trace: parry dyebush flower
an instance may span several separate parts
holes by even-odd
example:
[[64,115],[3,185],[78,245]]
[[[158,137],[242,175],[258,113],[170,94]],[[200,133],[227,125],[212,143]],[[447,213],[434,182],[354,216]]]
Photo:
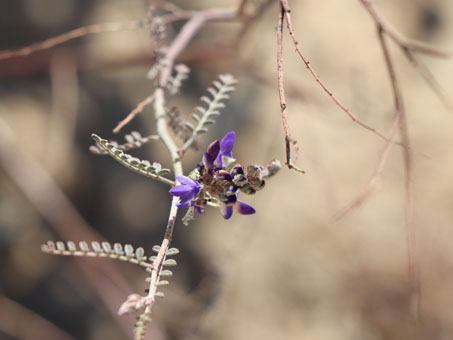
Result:
[[236,132],[232,131],[227,134],[224,137],[220,143],[220,149],[217,158],[217,162],[220,166],[221,167],[226,167],[236,160],[232,157],[232,150],[234,146],[235,138],[235,133]]
[[264,179],[270,177],[277,172],[281,164],[277,161],[273,161],[266,167],[255,165],[251,165],[247,167],[247,173],[244,172],[244,168],[239,164],[233,165],[236,160],[233,156],[232,151],[235,140],[235,132],[233,131],[225,135],[221,141],[216,140],[211,143],[204,154],[202,160],[191,173],[189,177],[183,176],[179,176],[175,179],[181,184],[173,187],[169,192],[174,196],[180,197],[180,201],[176,204],[179,207],[189,208],[185,218],[183,219],[184,223],[193,218],[196,212],[200,213],[204,213],[204,206],[209,205],[219,207],[222,215],[225,219],[231,218],[234,210],[243,215],[255,214],[255,209],[242,201],[238,200],[239,191],[249,195],[254,194],[263,188],[265,184]]
[[243,202],[236,199],[236,201],[232,204],[226,204],[224,203],[220,205],[221,213],[224,218],[224,219],[228,219],[232,216],[233,212],[233,208],[240,214],[244,215],[248,215],[253,214],[256,212],[254,208],[247,204]]
[[197,181],[193,180],[188,177],[184,176],[177,176],[176,178],[182,185],[177,185],[173,187],[169,192],[174,196],[180,197],[180,201],[177,204],[178,207],[186,208],[194,205],[196,196],[197,196],[200,190],[200,185]]

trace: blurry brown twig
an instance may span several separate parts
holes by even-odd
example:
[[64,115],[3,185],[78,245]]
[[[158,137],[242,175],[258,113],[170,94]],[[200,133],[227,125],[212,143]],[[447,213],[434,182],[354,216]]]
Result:
[[116,32],[120,31],[133,30],[145,27],[147,21],[143,20],[131,20],[133,21],[111,23],[95,24],[81,27],[40,42],[29,45],[25,47],[14,50],[10,50],[0,51],[0,60],[3,60],[18,57],[26,56],[39,51],[51,48],[55,46],[86,35],[109,32]]
[[75,340],[74,338],[38,314],[30,310],[5,296],[0,295],[0,332],[10,336],[15,339],[24,340],[49,339],[71,340]]
[[52,100],[52,106],[50,120],[48,130],[48,137],[46,158],[47,162],[51,168],[48,169],[51,174],[62,173],[66,171],[57,171],[69,163],[69,157],[73,152],[73,143],[75,132],[76,119],[78,108],[78,89],[78,76],[75,61],[71,54],[63,53],[55,53],[50,65],[50,73]]
[[409,148],[409,139],[407,125],[407,118],[402,99],[401,92],[393,64],[385,39],[385,33],[381,25],[377,22],[377,26],[379,39],[386,63],[393,91],[395,107],[396,111],[399,116],[399,130],[401,138],[403,142],[403,155],[405,167],[405,186],[406,190],[405,211],[407,245],[408,261],[408,269],[410,282],[413,284],[411,298],[411,311],[417,320],[420,314],[420,286],[416,238],[414,219],[414,194],[412,176],[412,157]]
[[247,6],[251,1],[243,0],[240,5],[238,12],[238,16],[243,17],[244,19],[244,23],[241,28],[235,39],[235,43],[233,45],[237,48],[244,37],[258,19],[262,17],[265,12],[274,2],[273,0],[264,0],[259,4],[254,6],[259,6],[255,10],[253,14],[247,13]]
[[412,163],[410,151],[408,147],[409,141],[407,127],[406,114],[402,103],[401,96],[390,55],[386,44],[385,37],[387,36],[393,40],[404,52],[411,64],[415,67],[446,106],[452,111],[453,106],[444,93],[442,89],[429,70],[414,57],[413,52],[422,53],[433,56],[440,57],[451,57],[453,52],[443,50],[428,44],[406,38],[385,20],[371,0],[360,0],[363,5],[374,20],[377,27],[382,50],[383,50],[394,93],[395,101],[395,107],[401,116],[399,128],[402,141],[407,146],[403,148],[403,153],[405,166],[406,210],[405,214],[406,224],[406,238],[408,258],[408,268],[409,278],[412,285],[411,296],[411,311],[416,321],[420,318],[421,289],[417,245],[417,240],[414,219],[414,198],[412,176]]
[[374,4],[372,0],[359,0],[363,5],[371,16],[375,22],[389,38],[390,38],[398,45],[403,49],[438,57],[448,58],[452,56],[453,52],[451,51],[444,50],[435,46],[416,40],[410,39],[406,37],[390,24],[380,12]]
[[[77,211],[69,200],[43,167],[36,162],[31,156],[19,147],[14,133],[4,121],[0,118],[0,165],[40,214],[63,239],[103,239],[94,231]],[[118,306],[122,303],[122,298],[130,292],[128,285],[110,263],[99,264],[78,258],[75,262],[80,268],[114,318],[126,335],[130,328],[130,324],[122,318],[118,317],[116,313]]]
[[453,52],[445,50],[435,46],[419,41],[407,38],[402,34],[388,22],[371,0],[359,0],[363,5],[375,22],[389,38],[391,38],[403,51],[406,57],[412,65],[416,69],[431,88],[434,93],[438,96],[441,101],[449,110],[453,112],[453,104],[446,95],[444,90],[436,80],[428,68],[415,57],[413,53],[421,53],[435,57],[450,58],[453,56]]
[[[395,145],[389,141],[387,141],[378,159],[378,162],[376,166],[372,175],[365,186],[359,194],[353,199],[343,208],[334,215],[334,220],[340,220],[353,210],[362,204],[376,188],[379,180],[381,176],[386,164],[392,148]],[[393,139],[396,135],[398,131],[399,121],[400,117],[398,114],[395,118],[390,134],[389,138]]]
[[113,133],[119,133],[122,128],[135,118],[135,116],[143,112],[144,108],[148,105],[151,104],[154,98],[154,95],[149,96],[139,103],[137,105],[123,120],[119,122],[117,126],[113,129]]
[[424,79],[438,97],[440,100],[449,111],[453,112],[453,104],[450,100],[442,87],[431,72],[426,65],[419,60],[410,50],[404,49],[403,50],[406,56],[410,62]]

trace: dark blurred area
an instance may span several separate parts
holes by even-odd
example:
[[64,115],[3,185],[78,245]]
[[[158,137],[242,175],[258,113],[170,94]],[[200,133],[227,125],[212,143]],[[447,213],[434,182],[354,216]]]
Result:
[[[301,148],[298,162],[307,172],[304,176],[285,169],[257,197],[247,198],[259,213],[251,217],[236,216],[225,222],[214,208],[185,228],[178,220],[171,245],[181,250],[165,298],[155,304],[148,339],[363,339],[453,339],[453,318],[450,308],[453,298],[453,252],[450,245],[453,234],[453,188],[452,117],[396,48],[392,50],[403,85],[413,147],[431,157],[415,156],[414,175],[416,186],[416,222],[419,244],[422,290],[422,319],[415,324],[409,312],[410,301],[404,223],[404,180],[400,149],[395,147],[381,181],[381,187],[360,207],[338,223],[331,217],[362,189],[373,170],[384,141],[352,124],[318,87],[295,54],[288,35],[285,39],[285,66],[291,129]],[[147,29],[89,35],[28,56],[0,61],[0,281],[0,339],[131,339],[134,316],[118,317],[115,311],[130,293],[141,293],[147,288],[146,273],[133,265],[100,259],[77,260],[43,254],[39,246],[49,240],[103,240],[144,247],[147,255],[162,240],[171,200],[166,186],[131,172],[108,157],[90,154],[91,132],[123,143],[123,135],[135,130],[146,136],[156,132],[150,107],[134,119],[118,136],[111,133],[114,126],[151,92],[153,83],[145,77],[154,60]],[[277,4],[269,6],[236,45],[239,23],[213,24],[203,30],[180,57],[192,70],[181,94],[168,102],[188,117],[216,75],[230,72],[241,81],[216,124],[202,140],[202,147],[233,129],[238,133],[234,154],[242,164],[264,164],[274,158],[285,159],[276,81],[275,33]],[[308,1],[291,2],[295,28],[304,50],[332,90],[366,121],[384,131],[389,131],[393,107],[390,88],[372,22],[358,2]],[[0,49],[16,49],[88,24],[145,19],[148,6],[141,1],[105,0],[23,0],[0,2]],[[450,49],[453,45],[453,1],[376,1],[390,21],[406,35]],[[453,89],[453,61],[423,58],[450,95]],[[169,157],[159,140],[134,151],[133,155],[171,167]],[[221,1],[178,1],[186,9],[236,6],[239,2]],[[184,163],[186,173],[200,160],[201,152],[189,152]],[[180,22],[169,27],[169,40],[181,26]]]

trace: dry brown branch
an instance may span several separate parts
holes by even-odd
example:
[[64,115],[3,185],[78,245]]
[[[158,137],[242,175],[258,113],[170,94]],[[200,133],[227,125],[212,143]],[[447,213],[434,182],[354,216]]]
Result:
[[237,49],[243,39],[246,35],[258,20],[258,19],[262,17],[265,12],[274,2],[273,0],[267,0],[258,7],[253,14],[246,13],[246,7],[247,0],[244,0],[241,4],[244,8],[238,10],[238,15],[244,17],[244,23],[241,28],[235,39],[233,46]]
[[358,119],[356,115],[352,113],[352,111],[339,101],[333,93],[327,87],[321,80],[319,75],[314,69],[311,65],[309,60],[305,56],[300,49],[298,40],[296,38],[294,30],[292,24],[289,5],[287,0],[280,0],[281,7],[285,17],[286,17],[288,30],[298,54],[315,80],[321,87],[329,96],[341,110],[345,112],[354,122],[377,135],[386,141],[390,141],[395,143],[400,145],[400,143],[393,141],[380,132],[376,129],[370,126]]
[[[76,210],[67,197],[48,174],[45,169],[41,166],[25,151],[19,148],[15,134],[4,121],[0,118],[0,165],[40,214],[63,239],[81,239],[102,240],[101,236],[96,234],[93,230]],[[78,259],[74,262],[79,266],[87,279],[93,286],[113,317],[127,335],[131,326],[128,321],[118,317],[116,312],[123,299],[131,290],[121,276],[110,263],[99,264],[83,259]]]
[[378,26],[380,26],[383,31],[389,37],[401,48],[407,58],[415,69],[417,70],[441,101],[449,110],[453,112],[453,105],[446,95],[444,90],[436,80],[428,68],[417,59],[413,54],[414,52],[421,53],[436,57],[449,58],[453,55],[452,51],[447,51],[426,43],[420,41],[409,39],[403,35],[388,22],[371,0],[360,0],[363,5]]
[[133,20],[126,22],[121,22],[97,24],[90,25],[81,27],[51,38],[19,49],[13,50],[0,51],[0,60],[2,60],[29,55],[38,51],[45,50],[74,39],[82,37],[86,35],[109,32],[114,32],[139,29],[145,27],[146,21],[142,20]]
[[419,41],[407,38],[389,23],[377,8],[371,0],[360,0],[360,1],[376,23],[385,33],[389,37],[398,45],[404,49],[437,57],[449,58],[453,55],[452,51],[444,50],[432,45]]
[[416,236],[414,220],[414,194],[412,176],[412,157],[409,147],[410,143],[407,126],[407,118],[402,99],[401,92],[393,64],[386,42],[382,26],[378,23],[376,23],[378,31],[379,40],[384,56],[393,91],[395,108],[396,111],[399,116],[399,132],[404,145],[402,149],[405,167],[405,186],[406,190],[405,211],[406,232],[407,242],[408,267],[409,279],[412,285],[411,290],[411,311],[415,319],[418,320],[420,313],[420,293],[419,264],[417,251]]
[[407,49],[403,49],[403,51],[410,62],[415,68],[431,88],[433,92],[437,95],[439,99],[449,111],[453,112],[453,104],[450,100],[442,87],[431,72],[426,65],[419,60],[411,51]]
[[148,105],[151,104],[154,98],[154,95],[150,95],[138,104],[137,105],[123,120],[119,122],[117,126],[113,129],[113,133],[119,133],[122,128],[135,118],[135,116],[143,112],[144,108]]
[[[386,164],[394,143],[387,141],[385,145],[378,158],[377,164],[372,175],[362,191],[343,208],[334,215],[334,219],[338,221],[344,217],[363,203],[376,188],[378,183]],[[389,138],[392,139],[395,137],[398,131],[399,121],[399,115],[397,115],[394,121]]]
[[293,169],[302,173],[305,172],[295,166],[293,160],[291,156],[291,143],[294,147],[297,155],[298,151],[297,141],[291,137],[287,120],[287,107],[285,94],[283,80],[284,73],[283,72],[283,41],[282,43],[283,34],[284,12],[285,10],[282,5],[279,12],[277,30],[277,62],[278,82],[280,105],[285,138],[286,158],[286,163],[289,169]]
[[74,338],[38,314],[11,300],[5,296],[0,295],[0,328],[1,334],[5,334],[10,336],[15,339],[27,340],[42,339],[76,340]]

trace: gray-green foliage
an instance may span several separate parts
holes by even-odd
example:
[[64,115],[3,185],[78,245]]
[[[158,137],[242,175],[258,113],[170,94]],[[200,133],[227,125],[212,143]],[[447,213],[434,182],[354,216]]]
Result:
[[114,144],[105,139],[103,139],[96,134],[92,134],[92,139],[96,142],[97,146],[121,164],[137,173],[153,179],[158,180],[171,186],[175,183],[171,180],[163,177],[170,172],[170,170],[162,167],[160,163],[154,162],[152,164],[147,160],[141,160],[126,153],[121,149],[120,149]]

